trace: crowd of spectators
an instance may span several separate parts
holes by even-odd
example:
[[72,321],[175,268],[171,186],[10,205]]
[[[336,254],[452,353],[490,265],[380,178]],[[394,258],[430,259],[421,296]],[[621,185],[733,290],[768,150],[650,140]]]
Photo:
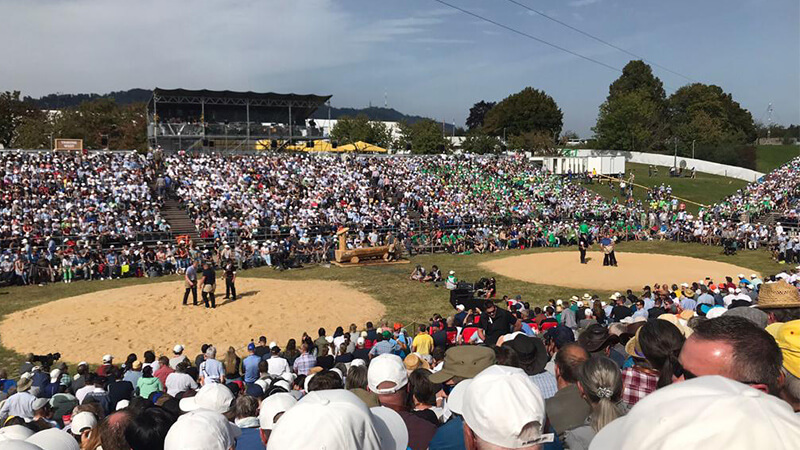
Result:
[[275,449],[298,448],[357,449],[514,449],[755,448],[790,449],[800,440],[800,269],[791,269],[762,280],[755,274],[644,287],[641,293],[614,293],[607,301],[588,293],[565,300],[553,298],[545,308],[532,307],[518,296],[468,309],[459,303],[448,317],[435,315],[426,323],[412,327],[389,323],[343,326],[290,340],[282,347],[262,336],[238,350],[231,346],[224,354],[208,343],[193,357],[180,343],[161,357],[151,350],[127,356],[121,365],[109,354],[94,371],[83,361],[73,370],[53,358],[29,355],[15,378],[0,370],[0,448],[49,449]]
[[[797,201],[799,159],[794,160],[722,201],[693,213],[671,195],[671,187],[662,185],[649,192],[649,201],[609,201],[566,176],[553,175],[520,156],[429,156],[387,157],[313,154],[199,155],[178,154],[158,159],[136,154],[2,153],[2,204],[0,210],[0,280],[20,284],[136,276],[154,276],[182,271],[201,252],[221,253],[227,244],[238,268],[268,265],[279,267],[331,261],[336,229],[349,226],[348,248],[399,243],[408,255],[424,252],[479,253],[530,247],[574,245],[582,232],[594,239],[614,236],[618,241],[657,239],[725,246],[727,252],[768,246],[778,260],[792,262],[800,258],[800,241],[789,236],[787,228],[750,220],[770,212],[793,212]],[[176,195],[193,222],[201,241],[182,243],[159,213],[164,197]]]

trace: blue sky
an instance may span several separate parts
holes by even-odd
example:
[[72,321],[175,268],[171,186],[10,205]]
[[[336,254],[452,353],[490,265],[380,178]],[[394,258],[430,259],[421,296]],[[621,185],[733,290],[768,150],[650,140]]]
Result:
[[[478,100],[498,100],[529,85],[544,90],[555,98],[564,113],[565,127],[587,137],[610,84],[619,73],[522,37],[429,0],[269,0],[122,1],[72,0],[0,1],[0,16],[6,18],[0,30],[0,90],[18,89],[35,96],[53,92],[104,92],[129,88],[176,87],[332,94],[334,106],[383,105],[386,92],[390,108],[463,124],[470,106]],[[719,84],[758,119],[766,120],[767,104],[773,102],[773,119],[784,124],[800,123],[800,3],[796,0],[671,0],[517,0],[547,14],[700,82]],[[615,67],[622,68],[631,57],[503,0],[446,0],[451,3]],[[669,92],[690,81],[654,67]]]

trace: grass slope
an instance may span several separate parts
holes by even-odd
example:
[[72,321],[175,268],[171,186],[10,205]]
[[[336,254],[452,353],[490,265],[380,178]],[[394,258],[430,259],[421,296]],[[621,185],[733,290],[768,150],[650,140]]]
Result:
[[[746,181],[726,177],[702,173],[698,172],[696,179],[686,178],[669,178],[669,167],[658,167],[658,176],[648,177],[648,168],[647,164],[626,163],[626,171],[635,173],[635,183],[652,188],[663,184],[672,186],[673,195],[698,203],[708,205],[718,202],[746,185]],[[612,192],[607,184],[586,186],[610,201],[616,196],[618,201],[625,201],[619,197],[618,189]],[[644,203],[647,199],[647,192],[641,188],[634,188],[634,197]],[[697,211],[698,207],[687,203],[687,208],[692,211]]]
[[757,147],[756,162],[756,170],[763,173],[767,173],[782,165],[795,157],[800,156],[800,146],[794,145],[762,145]]
[[[445,273],[454,269],[459,279],[471,281],[494,275],[497,279],[498,295],[521,295],[524,300],[541,305],[551,298],[567,298],[572,295],[582,295],[583,291],[555,286],[528,283],[486,272],[477,265],[485,261],[528,253],[559,251],[577,252],[574,247],[557,249],[547,248],[509,251],[493,254],[457,255],[437,254],[414,256],[411,264],[354,268],[344,268],[315,266],[278,273],[268,267],[239,272],[242,277],[279,278],[289,280],[336,280],[344,282],[373,296],[387,306],[386,319],[392,322],[398,321],[407,324],[426,320],[434,313],[448,314],[451,310],[448,291],[443,287],[409,281],[408,276],[416,263],[428,268],[435,264]],[[163,277],[152,279],[132,279],[51,285],[42,287],[34,286],[5,288],[0,292],[0,319],[10,313],[66,297],[137,284],[170,281],[178,277]],[[670,254],[726,262],[755,270],[765,274],[776,274],[783,267],[772,261],[768,252],[762,250],[742,252],[732,257],[722,256],[721,248],[669,242],[622,242],[617,251]],[[6,368],[15,376],[22,356],[0,346],[0,367]],[[31,336],[31,339],[47,339],[47,330],[42,330],[40,336]],[[152,318],[175,324],[175,318]],[[658,267],[653,267],[654,281],[658,281]],[[596,294],[608,296],[611,291],[597,290]],[[53,342],[52,352],[58,351],[58,342]],[[309,331],[316,329],[316,324],[309,323]],[[132,352],[141,353],[147,349],[131,349]],[[292,293],[276,293],[275,295],[292,295]],[[705,275],[697,273],[697,280]]]

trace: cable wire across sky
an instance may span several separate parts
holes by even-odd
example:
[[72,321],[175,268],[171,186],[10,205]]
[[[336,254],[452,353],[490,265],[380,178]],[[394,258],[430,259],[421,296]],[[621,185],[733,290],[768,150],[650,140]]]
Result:
[[[443,0],[433,0],[433,1],[473,17],[527,38],[580,58],[614,71],[620,73],[622,69],[603,62],[593,58],[568,49],[525,32],[481,15],[465,9]],[[665,68],[642,57],[607,42],[601,39],[566,24],[528,7],[525,5],[513,0],[506,0],[511,2],[550,19],[612,47],[651,64],[692,81],[695,81],[690,78],[681,74]],[[663,86],[673,91],[677,90],[676,89],[662,82]]]
[[622,48],[603,39],[577,28],[555,18],[542,12],[532,8],[516,0],[505,0],[508,2],[519,6],[527,10],[579,33],[619,51],[648,63],[653,66],[654,66],[692,82],[697,82],[697,80],[678,72],[670,69],[653,61]]

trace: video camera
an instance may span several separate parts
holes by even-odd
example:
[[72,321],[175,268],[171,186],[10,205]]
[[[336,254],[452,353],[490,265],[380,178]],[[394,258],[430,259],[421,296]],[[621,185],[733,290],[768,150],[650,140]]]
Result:
[[50,368],[54,362],[58,361],[61,357],[60,353],[56,352],[57,353],[49,353],[45,355],[33,355],[33,362],[39,362],[43,367]]

